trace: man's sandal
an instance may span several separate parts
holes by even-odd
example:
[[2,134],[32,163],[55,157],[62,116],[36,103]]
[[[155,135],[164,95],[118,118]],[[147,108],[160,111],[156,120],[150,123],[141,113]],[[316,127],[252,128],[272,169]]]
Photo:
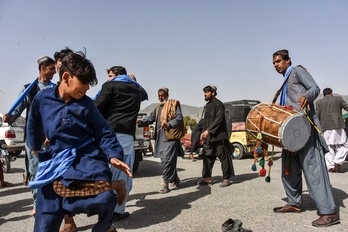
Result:
[[0,187],[3,188],[8,187],[12,187],[15,185],[9,182],[3,181],[1,182],[0,183]]
[[163,184],[162,185],[162,189],[160,189],[159,193],[164,194],[168,193],[169,191],[170,193],[170,190],[168,186]]
[[177,175],[173,183],[171,183],[171,188],[174,189],[178,188],[179,184],[180,186],[181,181],[179,177]]

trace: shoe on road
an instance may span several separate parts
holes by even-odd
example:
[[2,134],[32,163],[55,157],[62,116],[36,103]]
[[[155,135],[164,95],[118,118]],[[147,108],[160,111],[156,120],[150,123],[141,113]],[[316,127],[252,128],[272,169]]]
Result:
[[130,213],[129,215],[129,212],[126,212],[122,214],[116,213],[114,213],[113,218],[113,220],[117,221],[122,220],[128,217],[129,217]]
[[227,179],[225,179],[220,183],[220,187],[226,187],[232,184],[233,183],[229,180]]
[[323,215],[321,216],[316,220],[312,222],[312,225],[316,227],[326,227],[340,223],[340,221],[338,215],[339,214],[334,214],[330,215]]
[[294,205],[290,205],[288,204],[282,207],[277,207],[272,210],[276,213],[300,213],[302,212],[302,208]]

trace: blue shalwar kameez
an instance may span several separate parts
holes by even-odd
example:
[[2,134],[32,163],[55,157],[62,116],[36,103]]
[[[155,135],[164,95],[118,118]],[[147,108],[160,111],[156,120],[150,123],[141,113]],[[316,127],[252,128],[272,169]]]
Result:
[[[112,158],[123,159],[123,151],[115,135],[103,117],[96,108],[92,100],[87,95],[78,100],[72,100],[66,103],[58,94],[58,88],[50,88],[52,89],[43,90],[38,93],[32,104],[27,126],[28,140],[28,145],[33,150],[40,150],[42,143],[41,138],[37,135],[37,131],[43,130],[50,143],[51,151],[39,154],[39,159],[49,159],[51,156],[53,161],[56,155],[63,150],[77,148],[76,152],[76,156],[71,165],[59,178],[63,184],[67,186],[75,180],[98,181],[111,181],[111,172],[108,166],[108,161]],[[117,197],[112,190],[106,191],[94,196],[82,197],[62,197],[56,194],[51,182],[38,189],[37,202],[34,231],[58,231],[65,214],[71,214],[86,213],[88,216],[98,214],[98,223],[93,227],[92,231],[106,231],[111,227],[112,223],[113,210],[117,202]],[[81,146],[87,141],[93,141],[82,147]]]

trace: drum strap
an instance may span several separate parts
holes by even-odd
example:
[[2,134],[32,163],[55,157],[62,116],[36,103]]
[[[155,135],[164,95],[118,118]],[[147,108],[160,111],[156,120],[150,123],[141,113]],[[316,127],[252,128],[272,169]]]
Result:
[[307,113],[307,111],[305,107],[304,110],[303,109],[305,115],[308,120],[318,132],[320,135],[321,133],[321,131],[320,130],[314,122]]
[[281,87],[280,88],[276,93],[273,99],[272,104],[275,104],[284,86],[287,82],[289,78],[288,76],[284,81]]

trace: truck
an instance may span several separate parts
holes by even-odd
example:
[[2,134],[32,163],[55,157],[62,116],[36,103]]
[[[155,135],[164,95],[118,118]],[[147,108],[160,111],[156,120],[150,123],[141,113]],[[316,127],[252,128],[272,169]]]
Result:
[[[134,173],[138,170],[140,162],[141,161],[143,160],[143,156],[145,156],[146,155],[150,145],[150,126],[140,127],[136,126],[135,138],[134,143],[135,154],[135,158],[133,166],[133,173]],[[145,113],[138,113],[138,119],[141,120],[147,118],[147,114]]]
[[261,102],[258,100],[238,100],[234,101],[224,102],[226,122],[227,126],[229,139],[231,143],[234,147],[234,151],[232,155],[234,159],[241,159],[247,154],[252,152],[255,146],[256,138],[248,132],[246,130],[245,124],[248,114],[253,107]]

